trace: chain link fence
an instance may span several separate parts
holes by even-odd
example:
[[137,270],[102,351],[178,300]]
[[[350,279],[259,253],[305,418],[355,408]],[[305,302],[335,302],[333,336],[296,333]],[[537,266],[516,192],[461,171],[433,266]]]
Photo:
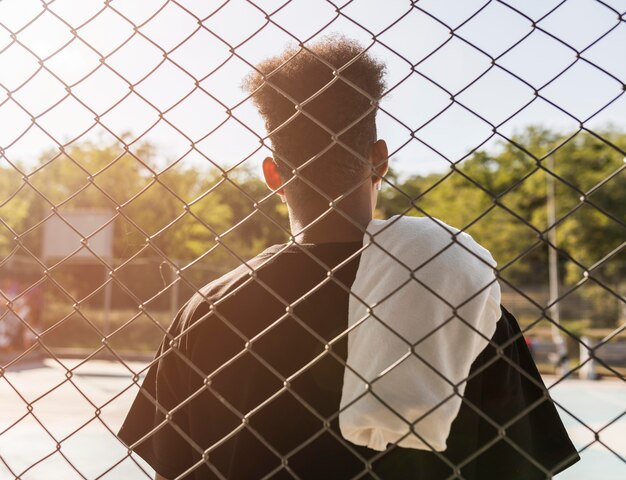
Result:
[[[620,389],[626,372],[625,315],[626,270],[625,245],[626,73],[623,56],[626,3],[619,1],[504,2],[350,1],[224,1],[84,2],[0,1],[0,289],[3,306],[0,319],[0,416],[0,473],[2,478],[152,478],[152,470],[116,438],[116,431],[147,371],[174,338],[169,329],[180,307],[206,283],[241,265],[266,247],[293,240],[285,205],[260,180],[260,160],[269,155],[280,158],[252,104],[252,95],[239,88],[243,77],[253,71],[295,106],[294,110],[332,137],[332,143],[368,161],[339,137],[377,108],[379,137],[388,137],[392,172],[383,177],[376,214],[380,218],[411,216],[439,218],[467,232],[494,254],[504,305],[516,315],[541,372],[553,375],[549,390],[567,389],[574,378],[610,377]],[[280,52],[286,43],[302,48],[333,72],[333,79],[361,92],[372,105],[340,133],[331,129],[304,108],[324,90],[299,102],[257,68],[260,60]],[[626,452],[621,434],[626,407],[623,390],[605,414],[581,410],[554,394],[562,418],[585,433],[574,439],[583,459],[601,449],[618,479],[626,473]],[[345,34],[387,65],[388,83],[381,98],[374,98],[350,80],[308,46],[330,31]],[[286,456],[245,422],[246,413],[230,407],[254,436],[282,461],[265,479],[285,471],[299,479],[288,460],[316,439],[310,438]],[[370,178],[335,198],[300,172],[324,150],[302,165],[290,165],[299,180],[313,189],[346,221],[360,226],[335,206]],[[243,336],[247,346],[205,378],[212,378],[248,351],[287,388],[292,380],[248,346],[262,339]],[[205,450],[179,428],[217,478],[228,478],[209,461],[221,441]],[[323,346],[332,345],[293,314],[295,307],[315,294],[319,287],[283,307]],[[370,478],[372,461],[355,454],[364,464],[355,478]],[[264,290],[284,304],[283,296],[258,279]],[[450,466],[456,479],[469,458]],[[326,270],[329,266],[302,248],[315,264]],[[530,455],[505,436],[505,440],[533,463]],[[320,414],[303,398],[302,406],[318,418]],[[242,336],[226,317],[223,325]],[[546,479],[554,474],[539,465]],[[344,358],[328,349],[348,369]]]

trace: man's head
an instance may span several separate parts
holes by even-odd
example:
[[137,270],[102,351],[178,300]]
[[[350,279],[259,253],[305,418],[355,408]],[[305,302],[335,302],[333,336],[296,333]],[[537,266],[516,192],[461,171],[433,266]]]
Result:
[[[321,205],[328,207],[328,197],[335,198],[351,191],[373,189],[387,169],[387,153],[384,141],[377,141],[375,118],[378,102],[384,90],[384,65],[368,55],[358,43],[339,36],[331,36],[302,48],[292,48],[259,64],[256,71],[247,78],[245,84],[263,118],[272,143],[274,158],[267,158],[264,163],[264,173],[269,187],[286,196],[291,212],[300,213],[308,208],[318,210]],[[293,169],[299,169],[294,177]]]

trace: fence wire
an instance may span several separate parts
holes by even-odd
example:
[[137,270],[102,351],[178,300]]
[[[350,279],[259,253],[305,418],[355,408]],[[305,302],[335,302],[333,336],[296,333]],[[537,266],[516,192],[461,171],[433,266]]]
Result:
[[[12,460],[0,451],[0,461],[13,478],[36,478],[29,476],[54,455],[62,456],[78,478],[115,478],[115,470],[123,462],[134,462],[147,479],[150,474],[130,450],[95,477],[82,471],[62,447],[93,421],[100,422],[113,438],[116,430],[100,417],[104,409],[141,384],[141,377],[167,350],[139,369],[113,342],[140,318],[149,320],[159,339],[204,380],[202,388],[169,411],[154,401],[166,420],[202,457],[191,471],[205,463],[218,478],[227,478],[211,463],[211,453],[230,438],[227,436],[206,450],[170,419],[206,389],[240,420],[246,429],[282,462],[265,479],[284,470],[299,479],[297,472],[290,467],[289,459],[316,440],[316,434],[285,455],[248,422],[251,412],[240,411],[219,394],[211,382],[219,374],[244,355],[252,355],[324,426],[318,434],[329,433],[364,463],[356,478],[377,477],[371,465],[385,453],[365,459],[329,426],[340,412],[326,419],[290,386],[301,371],[286,377],[251,347],[283,320],[290,318],[324,346],[326,352],[370,386],[381,378],[368,382],[332,349],[349,333],[347,331],[329,342],[294,313],[297,306],[332,281],[354,298],[350,285],[343,284],[335,275],[341,266],[362,252],[362,249],[333,270],[304,247],[300,250],[329,273],[327,279],[292,303],[257,276],[231,234],[244,228],[250,219],[260,217],[293,245],[300,246],[284,222],[264,208],[276,201],[276,190],[260,195],[245,188],[238,173],[264,147],[288,164],[290,161],[273,150],[269,137],[302,114],[332,137],[333,143],[301,165],[290,165],[296,178],[325,198],[330,208],[305,228],[313,228],[330,210],[339,214],[362,231],[362,225],[335,206],[363,183],[334,199],[301,173],[304,168],[337,144],[367,163],[367,159],[339,137],[377,108],[407,139],[388,155],[394,158],[415,143],[447,163],[447,173],[417,194],[405,190],[397,176],[381,177],[385,191],[403,200],[404,208],[394,212],[399,215],[434,216],[420,202],[453,176],[461,177],[489,198],[491,205],[465,225],[458,225],[462,232],[486,221],[494,210],[504,211],[533,232],[535,240],[496,270],[498,281],[536,312],[522,330],[529,335],[537,325],[547,323],[556,332],[555,339],[582,347],[588,358],[560,372],[560,376],[549,388],[559,385],[592,365],[602,366],[606,374],[624,382],[624,370],[595,353],[601,348],[622,337],[626,324],[614,325],[595,340],[573,331],[559,321],[555,308],[578,294],[578,290],[591,283],[623,305],[624,293],[598,273],[609,265],[619,270],[626,240],[589,264],[555,243],[554,231],[582,208],[591,209],[622,234],[626,231],[626,219],[591,196],[615,179],[622,178],[625,164],[599,179],[590,189],[557,173],[551,159],[583,133],[612,152],[625,157],[624,145],[591,125],[594,119],[623,100],[626,80],[606,65],[593,61],[587,53],[612,35],[625,32],[624,6],[620,2],[587,1],[586,8],[611,18],[591,41],[573,46],[544,25],[575,0],[555,2],[540,15],[531,17],[517,2],[486,1],[476,5],[461,22],[452,24],[435,15],[424,1],[401,2],[404,12],[380,31],[349,13],[357,1],[318,3],[327,5],[333,14],[306,36],[285,27],[279,19],[282,11],[304,7],[291,1],[269,6],[268,2],[241,2],[263,18],[261,26],[239,42],[232,42],[211,20],[229,7],[229,0],[219,4],[203,17],[185,1],[165,0],[140,22],[126,11],[122,2],[105,0],[77,25],[55,0],[38,3],[19,28],[5,24],[0,16],[0,29],[8,40],[0,44],[0,60],[18,49],[23,60],[38,64],[34,72],[18,84],[9,86],[0,72],[1,113],[27,116],[31,122],[0,147],[0,156],[4,173],[11,172],[13,181],[0,193],[1,209],[17,208],[21,195],[30,194],[46,207],[47,212],[21,228],[0,214],[3,256],[0,273],[5,280],[30,272],[25,286],[13,292],[6,285],[0,291],[5,305],[0,322],[4,322],[4,335],[12,336],[8,329],[19,330],[27,342],[2,357],[0,381],[23,402],[23,415],[1,426],[0,437],[9,435],[22,421],[33,419],[41,429],[40,438],[53,441],[54,449],[25,468],[16,469]],[[178,342],[188,331],[173,337],[167,327],[184,296],[200,292],[197,279],[189,273],[218,250],[249,269],[250,277],[286,308],[277,322],[251,339],[211,304],[211,315],[217,316],[245,345],[244,349],[207,376],[178,350]],[[371,108],[341,131],[336,133],[303,108],[324,91],[319,91],[305,101],[298,101],[258,70],[243,52],[252,43],[259,42],[260,35],[266,28],[279,31],[334,72],[334,79],[327,86],[341,81],[371,100]],[[372,97],[341,74],[348,65],[337,69],[307,46],[322,32],[342,20],[371,39],[364,53],[377,47],[406,67],[409,73],[387,87],[382,99]],[[202,84],[236,61],[263,76],[263,84],[276,90],[296,106],[293,116],[272,132],[260,131],[257,125],[237,114],[255,92],[233,104]],[[562,288],[544,303],[502,273],[544,246],[558,254],[560,261],[574,264],[583,273],[579,279]],[[461,161],[496,139],[512,145],[534,165],[499,194],[463,168]],[[540,228],[506,203],[508,196],[539,172],[558,187],[574,191],[579,201]],[[620,86],[619,91],[584,117],[571,112],[545,93],[582,64]],[[541,101],[560,112],[577,127],[546,151],[537,152],[507,133],[505,125]],[[508,66],[504,56],[539,33],[556,42],[575,58],[538,85]],[[532,97],[497,122],[465,102],[463,93],[496,71],[531,90]],[[455,157],[427,141],[422,133],[451,108],[459,108],[491,131],[469,153]],[[498,54],[467,39],[463,28],[495,6],[529,23],[527,31]],[[90,406],[94,414],[64,436],[55,435],[44,420],[38,417],[36,404],[69,382]],[[449,97],[449,103],[417,127],[407,124],[385,101],[386,98],[417,77]],[[454,40],[470,48],[486,62],[485,68],[469,82],[454,91],[426,73],[423,67],[430,59],[445,55],[445,47]],[[385,33],[392,32],[408,16],[418,13],[449,32],[448,38],[416,61],[387,43]],[[103,403],[95,402],[75,379],[75,371],[95,358],[109,357],[123,367],[132,380]],[[41,352],[65,372],[65,380],[35,398],[28,398],[8,373],[35,352]],[[202,152],[201,141],[219,134],[225,122],[234,122],[257,140],[259,148],[227,166]],[[168,116],[193,93],[209,98],[224,110],[226,117],[218,126],[193,136]],[[216,181],[193,200],[171,185],[165,177],[190,154],[198,155],[218,172]],[[159,122],[165,124],[188,142],[188,149],[163,169],[137,151],[137,146]],[[228,49],[229,56],[203,77],[176,60],[176,50],[200,33]],[[76,318],[100,339],[101,346],[79,355],[77,361],[70,367],[59,349],[46,343],[50,333]],[[147,189],[157,187],[178,202],[180,210],[153,232],[127,212]],[[190,93],[166,108],[141,92],[141,86],[166,64],[186,76],[194,84]],[[210,233],[214,243],[193,258],[184,260],[162,248],[159,238],[187,221]],[[138,38],[159,50],[162,60],[139,79],[129,79],[116,69],[111,57]],[[103,118],[132,95],[158,114],[156,122],[130,135],[112,129]],[[75,92],[96,72],[106,71],[125,84],[128,91],[105,109],[96,109]],[[228,187],[248,211],[225,228],[217,228],[197,210],[204,201],[221,188]],[[102,129],[122,147],[113,159],[95,171],[76,158],[73,146],[88,138],[93,129]],[[66,208],[88,191],[96,191],[115,212],[91,230],[90,235],[74,223]],[[122,200],[102,185],[101,179],[131,158],[150,176],[145,187]],[[69,84],[49,65],[58,53],[78,45],[98,56],[98,65]],[[39,173],[67,161],[87,182],[62,198],[51,198],[37,179]],[[142,240],[127,258],[118,259],[101,254],[96,239],[122,220]],[[57,258],[43,256],[41,242],[34,242],[52,218],[82,240],[73,251]],[[32,308],[24,310],[24,304],[43,288],[53,288],[55,296],[72,305],[69,313],[60,311],[46,328],[34,322]],[[63,138],[42,119],[50,112],[70,100],[89,117],[72,138]],[[145,32],[145,26],[161,14],[183,16],[194,25],[171,45],[161,45]],[[83,32],[108,15],[132,32],[107,53],[92,44]],[[10,150],[35,129],[56,147],[53,153],[34,167],[12,157]],[[25,37],[41,20],[53,20],[70,34],[69,40],[43,56]],[[49,99],[49,105],[41,112],[26,101],[22,95],[42,75],[50,76],[65,90],[60,100]],[[117,323],[103,322],[90,306],[113,286],[127,298],[124,313]],[[626,472],[626,459],[601,437],[604,431],[621,420],[626,410],[599,428],[562,404],[557,405],[594,436],[592,441],[578,450],[581,452],[599,443],[623,463]],[[66,267],[79,276],[86,263],[106,271],[106,276],[90,284],[86,294],[67,287],[55,273]],[[139,294],[127,269],[140,264],[154,267],[153,272],[140,274],[161,278],[161,287],[149,295]],[[497,429],[508,428],[537,406],[534,404],[502,426],[475,405],[469,405],[482,418]],[[455,474],[449,478],[462,478],[461,469],[492,445],[488,443],[458,464],[451,464],[445,456],[439,455]],[[461,305],[453,305],[417,277],[413,271],[387,250],[392,261],[407,269],[410,276],[455,311]],[[439,326],[414,345],[385,323],[385,327],[406,344],[410,355],[420,356],[417,346],[444,325]],[[502,438],[551,479],[552,474],[507,436]],[[166,321],[151,307],[165,298]],[[458,314],[450,320],[463,322],[479,335],[483,335]],[[420,434],[412,427],[431,412],[413,422],[404,419],[413,434]],[[378,318],[369,304],[357,297],[373,318]],[[255,409],[259,410],[275,400],[279,391]],[[620,52],[613,52],[613,61],[624,63]],[[214,277],[219,272],[203,270],[201,275]],[[519,373],[543,389],[523,370]],[[520,368],[505,356],[499,356],[515,368]],[[307,369],[322,357],[313,358]],[[82,261],[86,251],[91,261]]]

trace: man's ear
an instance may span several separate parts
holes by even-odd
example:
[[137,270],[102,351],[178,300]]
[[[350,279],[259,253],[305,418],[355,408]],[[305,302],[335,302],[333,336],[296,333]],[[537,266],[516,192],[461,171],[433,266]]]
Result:
[[370,156],[370,160],[373,169],[372,176],[373,181],[378,181],[381,177],[385,176],[388,170],[388,149],[385,140],[379,139],[372,146]]
[[272,157],[266,157],[263,161],[262,166],[264,178],[266,183],[270,189],[281,195],[285,195],[282,187],[283,183],[278,170],[276,163]]

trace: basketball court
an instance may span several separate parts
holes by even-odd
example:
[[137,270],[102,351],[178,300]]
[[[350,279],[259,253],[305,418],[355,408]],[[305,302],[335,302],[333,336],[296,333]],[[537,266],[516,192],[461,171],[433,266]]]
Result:
[[[121,423],[138,389],[132,385],[132,376],[146,365],[141,362],[129,362],[127,366],[103,360],[92,360],[74,370],[71,378],[66,378],[66,371],[59,362],[69,369],[76,366],[80,361],[67,359],[57,361],[47,359],[19,365],[9,370],[0,382],[0,456],[7,465],[0,463],[0,479],[11,479],[18,475],[22,480],[73,479],[134,479],[154,478],[154,471],[138,457],[126,458],[127,449],[114,435]],[[620,417],[626,398],[626,384],[616,380],[587,381],[572,379],[559,382],[551,390],[554,399],[561,406],[560,413],[573,441],[581,452],[582,460],[556,478],[560,480],[587,480],[592,477],[607,480],[622,480],[626,475],[626,418]],[[545,377],[546,385],[552,385],[557,381],[557,377]],[[594,433],[590,428],[599,431],[600,442],[594,441]],[[32,402],[32,413],[28,412],[25,401]],[[22,395],[23,399],[15,393],[11,385]]]

